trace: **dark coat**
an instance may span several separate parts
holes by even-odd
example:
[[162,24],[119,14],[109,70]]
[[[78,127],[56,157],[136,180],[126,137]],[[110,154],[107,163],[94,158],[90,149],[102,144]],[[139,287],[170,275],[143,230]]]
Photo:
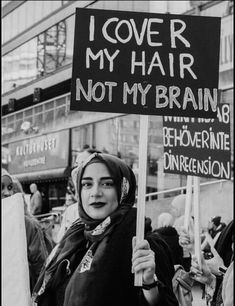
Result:
[[46,261],[48,254],[52,247],[47,246],[45,240],[43,231],[39,224],[37,220],[33,219],[35,218],[30,216],[25,215],[25,226],[26,230],[27,248],[28,262],[29,266],[30,282],[30,288],[32,292],[32,290]]
[[168,227],[162,227],[155,230],[154,233],[158,233],[162,239],[166,242],[170,249],[170,251],[172,255],[174,265],[183,265],[183,249],[179,244],[179,236],[175,228],[170,226],[166,226]]
[[[107,250],[103,255],[96,269],[96,273],[90,280],[89,286],[83,290],[83,295],[77,298],[76,289],[74,291],[72,300],[70,300],[69,305],[79,305],[79,301],[83,305],[83,300],[86,299],[86,306],[144,306],[148,305],[143,296],[142,289],[138,287],[134,287],[134,276],[131,272],[132,244],[132,238],[135,234],[136,230],[136,209],[132,209],[115,229],[112,233],[108,241],[108,246]],[[35,294],[41,290],[42,294],[38,296],[38,306],[57,306],[68,305],[63,303],[67,284],[73,280],[73,275],[74,271],[84,255],[84,250],[82,253],[77,250],[77,260],[75,254],[60,261],[55,273],[51,279],[49,288],[43,288],[42,284],[45,275],[41,276],[38,283],[35,288]],[[151,249],[155,252],[156,274],[161,283],[159,287],[160,298],[156,306],[174,306],[178,305],[172,289],[172,280],[174,273],[174,269],[170,253],[168,248],[164,241],[156,235],[149,233],[145,235],[150,244]],[[65,251],[61,250],[61,253],[70,254],[68,243]],[[70,236],[71,241],[75,241],[76,234]],[[70,261],[70,274],[66,267]],[[68,231],[75,230],[72,226]],[[73,288],[77,288],[75,283]]]
[[[216,243],[215,244],[215,248],[220,256],[223,260],[225,266],[227,267],[230,265],[233,255],[232,245],[233,241],[234,229],[234,221],[232,220],[222,231]],[[222,284],[223,278],[219,276],[216,276],[216,287],[213,298],[213,305],[219,305],[219,300],[220,302],[222,298],[221,296],[222,288]]]

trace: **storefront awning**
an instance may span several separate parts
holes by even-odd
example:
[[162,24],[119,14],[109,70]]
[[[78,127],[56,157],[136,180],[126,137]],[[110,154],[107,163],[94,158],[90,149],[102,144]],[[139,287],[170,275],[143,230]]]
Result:
[[26,173],[17,174],[13,174],[14,176],[18,178],[20,182],[27,182],[32,181],[34,182],[44,180],[50,180],[60,178],[65,178],[69,176],[69,174],[68,167],[66,168],[48,169],[49,170],[38,171]]

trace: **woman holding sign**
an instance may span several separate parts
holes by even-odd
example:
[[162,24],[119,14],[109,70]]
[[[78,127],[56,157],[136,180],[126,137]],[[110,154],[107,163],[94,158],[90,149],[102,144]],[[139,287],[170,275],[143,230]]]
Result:
[[[73,170],[72,175],[77,194],[80,219],[73,224],[62,239],[55,254],[41,275],[34,291],[34,300],[38,306],[55,305],[78,306],[105,306],[172,305],[178,305],[172,290],[171,283],[174,271],[169,251],[165,243],[146,229],[146,237],[141,243],[137,244],[135,239],[136,223],[136,209],[134,208],[136,183],[134,173],[125,163],[118,158],[107,154],[94,153],[85,160],[83,164]],[[134,287],[134,276],[135,272],[142,272],[143,282],[143,287]]]

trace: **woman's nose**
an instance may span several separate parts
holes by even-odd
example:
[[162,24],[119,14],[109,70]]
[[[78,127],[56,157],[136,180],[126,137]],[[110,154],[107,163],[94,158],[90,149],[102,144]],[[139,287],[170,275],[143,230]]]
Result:
[[102,191],[99,185],[98,184],[94,184],[91,190],[91,196],[96,197],[98,197],[102,195]]

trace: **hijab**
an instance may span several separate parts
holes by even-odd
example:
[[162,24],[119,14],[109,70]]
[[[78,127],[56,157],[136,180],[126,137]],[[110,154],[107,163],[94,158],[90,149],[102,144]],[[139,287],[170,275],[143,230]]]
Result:
[[[115,261],[115,255],[114,248],[118,253],[122,248],[121,241],[123,238],[115,240],[115,247],[110,249],[108,241],[113,240],[113,232],[128,214],[135,202],[135,197],[136,183],[135,176],[131,169],[120,159],[112,155],[100,153],[95,153],[90,155],[87,159],[72,171],[71,175],[75,187],[78,203],[78,207],[80,219],[74,222],[70,228],[65,234],[58,246],[54,256],[48,263],[43,275],[39,278],[38,284],[35,287],[34,299],[36,300],[49,288],[54,286],[54,290],[58,293],[56,276],[62,264],[66,261],[71,266],[75,267],[70,279],[67,282],[63,281],[64,299],[64,304],[68,306],[77,304],[82,305],[90,305],[92,297],[83,292],[93,292],[97,297],[102,291],[97,291],[97,285],[93,284],[95,279],[100,279],[101,286],[107,286],[110,282],[109,277],[112,273],[113,266],[112,262]],[[118,202],[118,208],[104,219],[99,220],[95,220],[88,216],[83,208],[81,198],[81,181],[86,167],[92,163],[104,163],[108,169],[113,180],[117,192]],[[122,237],[121,228],[118,231]],[[106,274],[103,270],[104,265],[104,261]],[[57,278],[61,279],[61,276]]]
[[22,194],[24,205],[24,212],[26,216],[32,217],[32,216],[28,209],[26,201],[24,196],[24,192],[21,184],[18,179],[14,176],[10,175],[10,174],[6,169],[2,168],[2,172],[1,176],[8,176],[12,182],[13,186],[13,194],[20,193]]
[[86,226],[87,229],[93,229],[99,224],[105,220],[95,220],[88,216],[84,210],[82,205],[81,196],[81,181],[85,170],[87,166],[93,163],[102,163],[106,165],[110,174],[113,179],[117,194],[118,200],[119,205],[117,211],[113,212],[110,216],[111,219],[123,214],[133,206],[135,202],[135,197],[136,183],[135,176],[133,172],[130,167],[125,164],[122,160],[114,156],[107,154],[93,153],[78,167],[72,171],[72,179],[75,187],[78,204],[79,215],[82,221]]

